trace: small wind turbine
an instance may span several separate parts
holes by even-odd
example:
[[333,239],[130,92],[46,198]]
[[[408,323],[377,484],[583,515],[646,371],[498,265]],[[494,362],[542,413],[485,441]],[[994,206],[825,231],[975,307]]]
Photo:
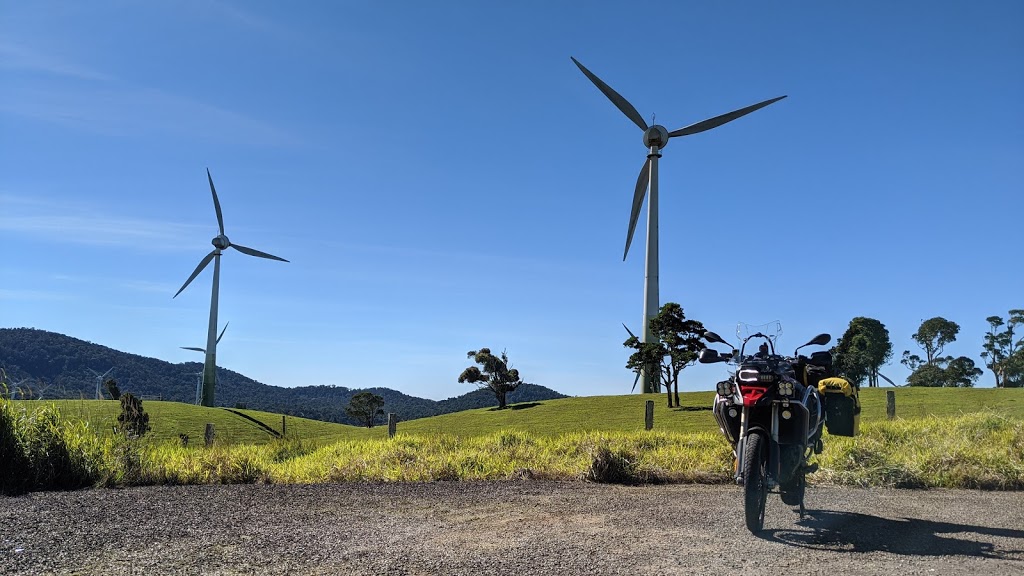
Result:
[[[661,151],[667,144],[670,138],[691,135],[712,129],[769,105],[787,96],[781,96],[702,121],[670,132],[660,125],[649,126],[633,106],[624,98],[587,69],[577,59],[570,57],[574,63],[611,102],[644,132],[643,142],[648,151],[647,158],[638,176],[633,199],[623,258],[626,259],[648,185],[650,189],[648,209],[643,322],[643,342],[655,342],[656,339],[650,331],[649,320],[655,316],[659,310],[658,189],[658,160],[661,156]],[[652,366],[642,373],[643,382],[642,389],[645,393],[654,392],[658,382],[657,367]]]
[[[24,378],[15,383],[11,382],[12,388],[8,392],[9,396],[13,399],[16,390],[22,400],[26,399],[26,395],[24,389],[20,387],[26,382],[32,379],[30,378]],[[29,394],[31,397],[31,390]]]
[[[193,374],[197,376],[197,383],[195,404],[199,405],[201,400],[202,378],[203,372],[198,372]],[[181,347],[182,349],[200,352],[205,355],[206,349],[198,347]],[[225,324],[225,325],[220,334],[216,339],[216,343],[219,343],[223,336],[230,322]]]
[[222,251],[231,248],[248,255],[262,258],[288,262],[288,260],[247,247],[231,243],[225,234],[221,206],[209,170],[207,169],[208,179],[214,203],[220,234],[212,239],[213,249],[199,264],[174,297],[181,293],[204,269],[213,259],[214,267],[211,302],[207,344],[204,350],[205,356],[201,404],[205,406],[213,406],[215,397],[216,362],[216,346],[218,338],[216,332],[218,308],[220,268],[220,258]]
[[96,371],[90,368],[89,367],[89,371],[93,373],[96,377],[97,381],[96,388],[96,400],[102,400],[103,398],[101,388],[102,383],[104,377],[112,371],[115,367],[112,367],[101,375]]

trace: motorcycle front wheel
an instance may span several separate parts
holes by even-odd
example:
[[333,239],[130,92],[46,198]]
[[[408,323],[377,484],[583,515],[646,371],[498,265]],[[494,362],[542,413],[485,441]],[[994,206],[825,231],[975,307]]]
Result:
[[747,528],[753,533],[760,532],[763,528],[768,487],[767,476],[767,446],[763,435],[754,433],[748,436],[745,441],[743,473],[745,499],[745,519]]

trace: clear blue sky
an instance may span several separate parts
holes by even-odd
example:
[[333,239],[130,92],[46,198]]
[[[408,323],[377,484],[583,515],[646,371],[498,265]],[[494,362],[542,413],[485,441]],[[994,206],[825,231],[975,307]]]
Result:
[[[961,324],[960,338],[946,352],[979,359],[986,317],[1024,306],[1024,199],[1024,2],[697,3],[492,2],[24,2],[0,0],[0,327],[35,327],[174,362],[201,360],[178,346],[204,346],[213,267],[176,299],[170,298],[209,249],[217,225],[204,170],[213,172],[231,240],[292,260],[287,265],[230,252],[223,257],[220,318],[232,323],[219,348],[219,364],[272,385],[386,386],[437,400],[471,390],[455,381],[471,348],[505,349],[527,380],[575,395],[625,393],[632,384],[621,321],[638,329],[642,315],[643,226],[625,263],[621,259],[633,186],[645,156],[640,133],[571,63],[573,55],[650,117],[672,129],[777,95],[790,98],[713,131],[670,142],[661,163],[661,295],[713,330],[731,335],[736,322],[782,321],[785,350],[824,330],[838,338],[854,315],[876,317],[889,328],[898,357],[882,372],[901,382],[908,372],[896,361],[922,319],[940,315]],[[683,372],[684,389],[711,389],[724,367],[695,366]]]

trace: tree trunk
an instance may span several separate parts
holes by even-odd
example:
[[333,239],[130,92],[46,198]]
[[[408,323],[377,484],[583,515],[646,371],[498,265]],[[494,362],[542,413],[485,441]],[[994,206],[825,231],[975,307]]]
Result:
[[678,382],[677,380],[674,384],[675,408],[676,407],[680,407],[680,403],[678,387]]
[[670,384],[666,384],[667,402],[667,406],[670,408],[674,407],[673,406],[673,402],[671,385]]
[[499,410],[507,408],[506,401],[506,392],[501,391],[499,392],[495,392],[499,404],[498,408]]

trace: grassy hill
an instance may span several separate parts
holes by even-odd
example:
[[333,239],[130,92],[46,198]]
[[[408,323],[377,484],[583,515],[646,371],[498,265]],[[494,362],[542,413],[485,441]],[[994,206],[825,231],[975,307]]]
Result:
[[[509,429],[525,431],[536,437],[556,437],[566,433],[587,432],[629,432],[643,430],[644,403],[649,399],[655,400],[655,430],[666,432],[718,432],[710,409],[714,392],[696,392],[681,394],[682,408],[666,408],[663,396],[624,395],[568,398],[516,404],[507,410],[477,409],[402,422],[397,425],[401,434],[425,436],[447,435],[466,438],[483,436]],[[145,401],[143,406],[150,415],[153,441],[177,440],[179,434],[188,434],[193,442],[202,442],[206,422],[214,423],[219,441],[234,444],[263,444],[276,438],[257,425],[222,408],[209,408],[173,402]],[[954,416],[967,413],[993,412],[1024,420],[1024,389],[1001,389],[899,388],[895,390],[897,401],[897,417],[905,419]],[[386,425],[370,429],[287,416],[287,437],[324,442],[386,437]],[[115,401],[66,400],[53,402],[65,416],[88,421],[95,430],[109,429],[114,423],[120,406]],[[886,391],[894,389],[877,388],[861,390],[863,423],[886,420]],[[252,410],[240,410],[245,414],[276,430],[281,430],[282,415]],[[15,403],[30,409],[41,402],[24,401]]]

